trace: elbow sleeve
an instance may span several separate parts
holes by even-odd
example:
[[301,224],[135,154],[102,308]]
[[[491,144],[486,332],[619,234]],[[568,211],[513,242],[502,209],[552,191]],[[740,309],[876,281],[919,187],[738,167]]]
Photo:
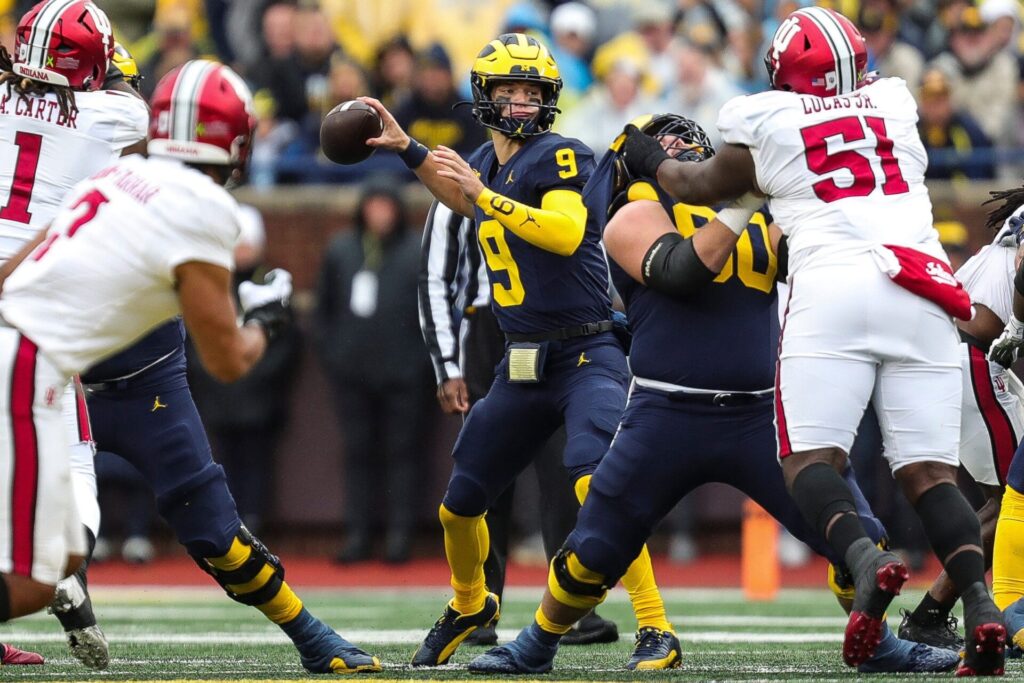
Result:
[[645,255],[642,264],[642,274],[645,285],[661,293],[678,298],[685,298],[716,277],[716,274],[703,263],[697,254],[692,239],[685,239],[677,232],[671,232],[659,237],[652,245]]

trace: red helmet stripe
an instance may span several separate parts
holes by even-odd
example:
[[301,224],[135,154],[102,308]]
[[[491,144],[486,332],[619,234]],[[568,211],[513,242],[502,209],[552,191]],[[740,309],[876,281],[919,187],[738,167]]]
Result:
[[54,26],[61,19],[63,12],[79,0],[52,0],[41,9],[33,22],[28,44],[29,49],[25,61],[30,66],[37,68],[46,68],[46,53],[49,48]]

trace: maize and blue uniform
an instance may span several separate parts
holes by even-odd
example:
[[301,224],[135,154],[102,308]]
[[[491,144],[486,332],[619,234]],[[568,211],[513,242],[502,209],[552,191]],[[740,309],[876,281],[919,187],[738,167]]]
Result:
[[[566,545],[586,568],[603,575],[608,586],[618,579],[648,538],[655,525],[688,493],[704,483],[719,482],[731,485],[751,497],[803,541],[834,562],[838,561],[827,544],[808,527],[787,491],[777,457],[772,412],[779,324],[776,282],[777,259],[769,240],[770,216],[757,212],[717,278],[687,299],[677,299],[645,287],[611,262],[612,281],[624,301],[633,336],[629,363],[634,377],[629,399],[610,450],[593,475],[590,492]],[[659,200],[685,238],[714,218],[714,210],[677,203],[655,184],[638,179],[625,190],[628,200]],[[584,195],[590,220],[604,227],[606,207],[610,205],[612,165],[602,161]],[[847,471],[862,519],[875,542],[885,533]]]
[[[497,365],[495,379],[487,395],[472,407],[452,453],[455,463],[443,505],[454,514],[469,517],[483,514],[559,426],[564,423],[568,436],[563,461],[573,481],[593,471],[609,445],[625,401],[628,370],[622,345],[612,331],[607,271],[597,226],[589,224],[580,246],[569,256],[562,256],[531,245],[477,208],[475,226],[487,267],[492,293],[492,308],[508,341],[537,343],[543,379],[535,383],[513,383],[508,380],[508,355]],[[525,139],[523,146],[503,167],[498,164],[492,142],[482,146],[467,160],[487,186],[503,196],[532,207],[541,206],[543,194],[556,189],[581,191],[593,169],[593,153],[578,141],[549,133]]]
[[89,391],[88,404],[95,440],[101,449],[115,453],[134,466],[146,480],[156,496],[158,509],[191,555],[198,558],[219,556],[226,553],[239,530],[240,521],[221,466],[213,461],[210,445],[187,384],[183,323],[178,319],[160,326],[134,345],[92,367],[81,379]]

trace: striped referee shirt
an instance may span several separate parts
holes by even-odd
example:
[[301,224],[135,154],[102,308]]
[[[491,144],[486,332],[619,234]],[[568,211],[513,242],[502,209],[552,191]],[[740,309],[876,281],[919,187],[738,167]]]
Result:
[[463,313],[470,307],[490,306],[490,287],[485,266],[473,227],[473,220],[462,216],[435,200],[430,208],[422,236],[422,253],[418,284],[418,306],[421,331],[429,353],[439,385],[449,379],[462,377],[461,346],[465,326]]

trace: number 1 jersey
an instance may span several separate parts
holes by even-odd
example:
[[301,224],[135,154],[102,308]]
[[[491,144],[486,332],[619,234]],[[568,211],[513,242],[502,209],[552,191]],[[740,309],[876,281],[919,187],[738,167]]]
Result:
[[233,269],[233,252],[240,230],[239,207],[232,196],[208,176],[173,159],[129,155],[74,187],[60,208],[42,244],[20,264],[6,280],[0,302],[0,316],[23,333],[65,374],[83,372],[100,360],[130,345],[151,329],[181,313],[174,269],[185,262],[209,263],[227,270]]
[[75,184],[115,161],[123,149],[145,138],[149,122],[148,110],[142,100],[130,94],[114,91],[75,92],[76,110],[68,117],[61,114],[55,94],[21,96],[14,90],[0,89],[0,234],[0,261],[10,258],[43,227],[53,219],[60,203]]
[[917,106],[903,79],[884,77],[845,95],[824,98],[784,91],[769,91],[731,99],[720,111],[718,125],[725,142],[749,147],[755,163],[757,185],[769,196],[769,206],[776,223],[788,238],[791,272],[798,270],[810,250],[834,252],[839,259],[844,252],[863,250],[879,243],[910,246],[945,258],[933,226],[932,207],[923,179],[928,160],[917,130]]

